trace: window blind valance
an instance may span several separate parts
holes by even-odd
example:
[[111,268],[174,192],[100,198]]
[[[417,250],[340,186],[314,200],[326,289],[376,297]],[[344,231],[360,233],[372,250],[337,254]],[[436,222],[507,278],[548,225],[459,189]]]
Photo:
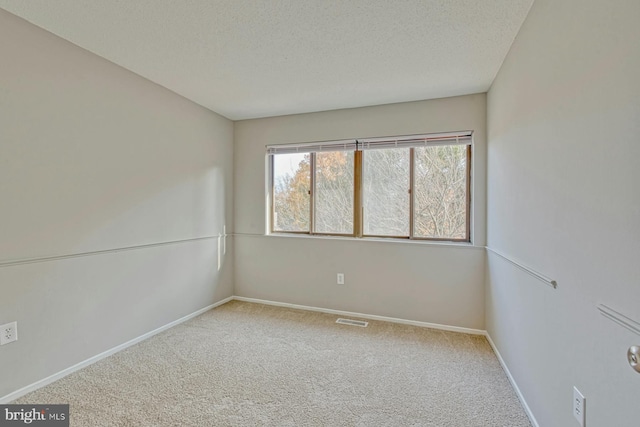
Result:
[[472,142],[472,132],[462,132],[460,133],[447,133],[419,135],[412,135],[396,137],[368,138],[358,140],[358,150],[380,149],[403,148],[427,146],[450,145],[470,145]]
[[279,154],[304,153],[331,151],[358,151],[376,149],[403,148],[426,146],[449,145],[470,145],[472,142],[472,131],[463,131],[463,132],[411,135],[391,137],[370,138],[332,141],[313,142],[296,144],[288,144],[270,145],[266,146],[268,155]]
[[329,151],[356,151],[356,142],[355,138],[350,140],[328,141],[293,144],[267,145],[267,154],[280,154],[305,153]]

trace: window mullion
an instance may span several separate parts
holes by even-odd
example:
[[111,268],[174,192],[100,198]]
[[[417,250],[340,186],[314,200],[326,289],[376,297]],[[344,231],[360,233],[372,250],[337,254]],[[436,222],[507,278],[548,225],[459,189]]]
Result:
[[414,213],[415,185],[415,148],[410,148],[409,187],[409,239],[414,239]]
[[362,201],[362,172],[363,152],[359,150],[354,152],[354,228],[354,237],[362,237],[362,216],[363,212]]
[[466,159],[466,241],[471,242],[471,177],[472,163],[471,165],[472,157],[472,149],[471,144],[467,146],[466,154],[467,158]]
[[316,168],[316,152],[310,154],[310,187],[309,191],[310,201],[310,209],[309,234],[315,234],[315,192],[316,178],[315,174]]
[[270,203],[270,207],[269,230],[269,234],[276,232],[274,228],[275,208],[275,182],[274,159],[275,155],[269,155],[268,161],[269,167],[269,184],[270,197],[269,199]]

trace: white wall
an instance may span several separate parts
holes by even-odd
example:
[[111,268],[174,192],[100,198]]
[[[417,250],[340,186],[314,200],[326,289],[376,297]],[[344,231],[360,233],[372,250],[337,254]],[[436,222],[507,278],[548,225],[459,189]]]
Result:
[[587,398],[587,426],[637,426],[639,413],[637,401],[640,378],[626,363],[627,347],[640,343],[640,337],[599,315],[596,305],[603,303],[635,319],[640,319],[640,225],[640,169],[637,162],[640,157],[640,25],[640,3],[636,0],[536,0],[488,95],[488,246],[514,257],[559,282],[556,291],[495,256],[488,255],[487,282],[487,328],[541,426],[578,426],[571,413],[572,386],[576,385]]
[[[265,203],[267,198],[265,179],[265,145],[270,144],[464,130],[475,130],[475,144],[472,168],[474,195],[472,214],[474,218],[473,242],[477,246],[485,246],[485,158],[486,95],[479,94],[462,97],[242,121],[235,123],[234,187],[235,219],[235,295],[320,307],[352,311],[484,330],[484,251],[477,247],[401,242],[380,242],[334,238],[265,236]],[[345,272],[346,286],[336,286],[336,272]]]
[[[0,347],[0,397],[233,294],[231,244],[218,267],[218,234],[232,229],[232,203],[233,123],[167,90],[36,27],[0,9],[0,324],[18,320],[19,342]],[[113,250],[79,257],[73,255]]]

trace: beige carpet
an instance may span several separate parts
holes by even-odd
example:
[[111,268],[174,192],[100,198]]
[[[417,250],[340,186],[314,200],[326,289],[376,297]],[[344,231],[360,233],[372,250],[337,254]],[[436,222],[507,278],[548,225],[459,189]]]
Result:
[[233,301],[162,333],[25,396],[13,403],[70,403],[72,426],[453,426],[494,426],[515,427],[531,425],[485,337],[373,321],[365,328],[335,324],[337,316]]

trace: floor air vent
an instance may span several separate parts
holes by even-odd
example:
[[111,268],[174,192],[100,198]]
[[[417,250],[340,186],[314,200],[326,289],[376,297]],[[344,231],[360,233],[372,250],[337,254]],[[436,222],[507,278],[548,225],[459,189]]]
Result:
[[368,322],[357,320],[338,318],[336,322],[337,323],[341,324],[354,326],[367,327],[368,323]]

